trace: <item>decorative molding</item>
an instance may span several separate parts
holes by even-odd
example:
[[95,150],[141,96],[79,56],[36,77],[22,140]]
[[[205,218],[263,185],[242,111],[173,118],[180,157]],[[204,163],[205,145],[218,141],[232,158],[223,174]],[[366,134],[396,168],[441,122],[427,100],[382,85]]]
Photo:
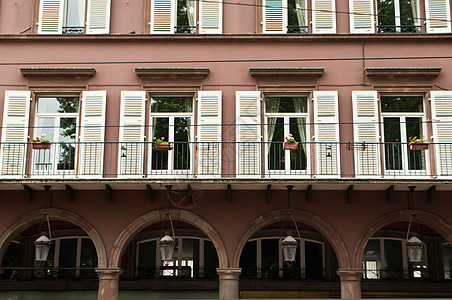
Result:
[[324,68],[250,68],[249,71],[251,76],[253,76],[256,80],[256,85],[264,92],[273,92],[277,93],[283,90],[288,90],[295,92],[306,91],[306,90],[310,91],[315,89],[318,80],[324,73]]
[[140,78],[151,79],[204,79],[210,72],[209,68],[135,68],[135,72]]
[[251,68],[249,69],[251,76],[256,77],[264,76],[278,76],[293,77],[297,78],[302,77],[315,77],[317,78],[323,75],[324,71],[324,68]]
[[143,88],[154,94],[164,94],[171,93],[171,95],[186,95],[187,93],[192,94],[199,90],[205,77],[209,74],[210,70],[207,68],[135,68],[136,75],[142,79]]
[[67,77],[88,79],[92,77],[96,72],[95,68],[19,68],[23,76],[28,78],[33,77],[39,76],[40,78],[45,77],[63,77],[67,78]]
[[417,77],[421,77],[424,79],[433,79],[437,77],[441,73],[442,68],[366,68],[365,71],[366,75],[371,78],[376,78],[383,77],[388,80],[395,78],[401,78],[410,77],[408,78]]

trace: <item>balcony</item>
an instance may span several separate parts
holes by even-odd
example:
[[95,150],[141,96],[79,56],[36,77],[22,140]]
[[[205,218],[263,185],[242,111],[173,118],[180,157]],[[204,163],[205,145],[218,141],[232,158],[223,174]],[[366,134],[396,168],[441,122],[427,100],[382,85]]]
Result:
[[184,178],[188,179],[205,178],[249,178],[270,179],[282,178],[286,179],[307,178],[416,178],[427,179],[442,176],[452,176],[452,143],[432,143],[427,150],[410,150],[409,144],[393,143],[354,143],[350,142],[332,143],[318,143],[314,142],[298,143],[298,150],[284,150],[282,143],[204,142],[180,142],[170,143],[168,149],[158,150],[152,142],[134,143],[111,142],[95,143],[52,143],[50,149],[32,149],[32,143],[1,143],[1,178],[36,178],[40,177],[51,178],[76,178],[80,177],[105,178]]

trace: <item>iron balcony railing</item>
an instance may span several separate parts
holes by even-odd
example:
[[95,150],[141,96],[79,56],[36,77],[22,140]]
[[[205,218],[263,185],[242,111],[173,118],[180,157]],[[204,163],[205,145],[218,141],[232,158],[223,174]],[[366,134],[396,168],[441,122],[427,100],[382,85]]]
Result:
[[363,273],[363,278],[371,280],[377,279],[396,280],[408,280],[412,279],[423,280],[429,280],[429,271],[427,268],[423,268],[419,267],[420,268],[414,268],[407,270],[382,269],[365,269]]
[[263,178],[364,177],[393,178],[401,176],[427,178],[435,176],[452,176],[452,143],[440,143],[430,144],[427,150],[411,150],[407,143],[354,143],[350,142],[330,143],[310,142],[298,143],[298,150],[284,150],[282,142],[174,142],[163,148],[150,142],[132,143],[127,142],[77,143],[62,143],[51,143],[49,149],[34,149],[31,143],[1,143],[0,166],[1,177],[53,176],[63,178],[86,176],[105,177],[129,177],[140,178],[144,177],[163,178],[167,177],[200,178]]

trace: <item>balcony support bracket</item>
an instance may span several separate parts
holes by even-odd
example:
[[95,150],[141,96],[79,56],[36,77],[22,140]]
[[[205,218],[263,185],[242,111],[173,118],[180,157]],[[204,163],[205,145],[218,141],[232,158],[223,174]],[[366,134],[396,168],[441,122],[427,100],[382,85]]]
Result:
[[266,202],[269,203],[271,203],[271,185],[267,185],[267,198]]
[[74,191],[72,187],[68,184],[65,185],[65,186],[67,197],[69,201],[69,202],[73,202],[73,193]]
[[231,184],[228,184],[227,187],[227,202],[230,203],[232,202],[231,195]]
[[312,185],[308,185],[306,192],[307,192],[307,203],[311,203],[312,191]]
[[193,192],[192,188],[190,184],[187,184],[187,199],[189,203],[193,203]]
[[105,186],[106,190],[106,194],[108,202],[110,203],[114,202],[112,200],[112,192],[113,190],[110,185],[106,184]]
[[147,191],[147,199],[149,203],[152,203],[152,188],[150,184],[148,184],[146,185]]
[[428,190],[428,203],[431,204],[433,203],[434,193],[435,195],[436,189],[436,185],[431,186]]
[[352,202],[353,186],[354,185],[349,185],[349,187],[347,189],[347,204],[350,204]]
[[392,185],[388,187],[386,191],[387,193],[387,202],[388,204],[392,202],[394,189],[394,187],[396,186]]
[[27,185],[23,185],[25,194],[27,199],[31,204],[32,200],[33,189]]

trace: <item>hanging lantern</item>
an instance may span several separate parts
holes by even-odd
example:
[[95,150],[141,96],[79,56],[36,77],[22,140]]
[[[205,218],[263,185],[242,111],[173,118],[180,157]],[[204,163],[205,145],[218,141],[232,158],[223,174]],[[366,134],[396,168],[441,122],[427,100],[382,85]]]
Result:
[[167,261],[172,260],[175,246],[175,241],[171,236],[167,235],[164,236],[164,237],[160,239],[159,245],[161,253],[161,258],[163,261]]
[[40,261],[47,261],[47,259],[51,245],[51,241],[47,236],[43,235],[37,239],[34,243],[35,243],[35,260],[39,262]]
[[406,242],[408,255],[409,261],[413,263],[417,263],[421,262],[422,258],[423,245],[422,241],[418,238],[413,236]]
[[283,239],[281,243],[281,245],[283,253],[284,262],[288,264],[291,264],[295,262],[296,251],[298,246],[298,242],[291,236],[289,235]]

